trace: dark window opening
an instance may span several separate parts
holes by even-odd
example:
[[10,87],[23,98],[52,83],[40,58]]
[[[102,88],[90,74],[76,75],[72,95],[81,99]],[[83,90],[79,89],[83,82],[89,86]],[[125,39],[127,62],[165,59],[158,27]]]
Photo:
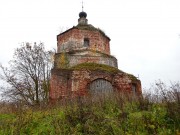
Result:
[[85,38],[84,41],[84,47],[89,47],[89,39]]
[[132,84],[132,91],[135,95],[136,93],[136,88],[137,90],[136,85],[137,84]]

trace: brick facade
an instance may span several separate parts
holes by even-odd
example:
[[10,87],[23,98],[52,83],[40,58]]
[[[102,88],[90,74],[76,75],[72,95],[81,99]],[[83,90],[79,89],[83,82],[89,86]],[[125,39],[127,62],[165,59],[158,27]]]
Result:
[[85,95],[90,94],[89,84],[95,80],[100,78],[109,81],[112,85],[114,89],[114,91],[119,91],[123,92],[132,93],[132,85],[134,84],[138,85],[136,87],[137,96],[141,94],[141,85],[139,80],[135,79],[134,80],[127,74],[122,72],[116,73],[112,73],[101,71],[80,70],[73,70],[53,69],[52,72],[53,76],[52,74],[51,84],[54,84],[52,85],[51,85],[50,98],[53,99],[60,99],[64,97],[72,97],[78,95]]
[[87,24],[87,20],[86,18],[87,14],[85,12],[81,12],[78,20],[79,24],[64,32],[58,35],[57,36],[57,52],[55,55],[54,67],[51,72],[50,91],[50,100],[53,101],[64,98],[69,97],[73,97],[79,95],[86,95],[91,94],[94,92],[102,91],[106,89],[113,91],[120,91],[128,93],[132,93],[135,92],[135,94],[140,95],[141,93],[141,82],[135,76],[131,75],[119,70],[118,69],[117,59],[110,54],[110,39],[102,30],[98,29],[91,25]]
[[[57,52],[60,53],[64,51],[69,52],[67,51],[83,49],[87,48],[91,50],[94,50],[99,51],[106,54],[110,54],[110,50],[109,43],[110,39],[106,36],[103,35],[101,30],[99,29],[97,29],[90,25],[87,25],[85,28],[84,26],[74,27],[72,28],[63,33],[59,34],[57,37]],[[83,46],[84,42],[84,39],[88,39],[89,41],[89,47],[85,47]],[[86,29],[90,29],[91,30],[86,30]]]

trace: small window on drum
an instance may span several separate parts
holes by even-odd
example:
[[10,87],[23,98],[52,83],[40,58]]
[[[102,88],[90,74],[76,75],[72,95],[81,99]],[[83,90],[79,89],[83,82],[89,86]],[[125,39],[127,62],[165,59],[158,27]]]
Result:
[[84,41],[84,47],[89,47],[89,39],[85,38]]
[[133,94],[136,94],[137,89],[136,91],[137,87],[136,89],[136,84],[132,84],[132,90]]

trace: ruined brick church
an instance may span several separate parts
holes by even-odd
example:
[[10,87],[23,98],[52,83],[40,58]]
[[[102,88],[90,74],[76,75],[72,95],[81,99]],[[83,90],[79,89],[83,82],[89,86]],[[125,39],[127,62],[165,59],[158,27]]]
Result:
[[88,24],[87,16],[86,12],[83,11],[79,13],[78,25],[69,29],[64,32],[57,35],[57,52],[54,59],[54,66],[51,71],[50,92],[50,100],[55,100],[64,98],[69,97],[88,95],[94,95],[98,94],[111,92],[115,91],[119,91],[127,93],[141,94],[141,84],[140,80],[133,75],[124,72],[118,69],[118,64],[116,58],[110,54],[110,39],[101,29],[97,28],[90,24]]

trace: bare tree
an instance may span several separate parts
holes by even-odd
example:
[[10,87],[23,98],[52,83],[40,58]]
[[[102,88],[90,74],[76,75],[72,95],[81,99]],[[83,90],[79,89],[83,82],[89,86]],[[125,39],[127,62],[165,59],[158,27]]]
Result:
[[14,55],[13,59],[8,63],[10,64],[9,68],[6,68],[1,65],[0,66],[0,70],[1,68],[2,72],[0,76],[2,80],[6,82],[8,84],[5,86],[3,86],[4,92],[4,94],[10,98],[12,100],[19,101],[23,101],[23,102],[31,105],[38,104],[42,101],[47,101],[48,99],[48,94],[50,86],[49,82],[50,78],[50,71],[52,67],[52,58],[54,53],[51,51],[45,51],[45,49],[43,43],[39,43],[38,46],[35,42],[32,46],[28,43],[24,44],[23,43],[21,47],[16,49]]

